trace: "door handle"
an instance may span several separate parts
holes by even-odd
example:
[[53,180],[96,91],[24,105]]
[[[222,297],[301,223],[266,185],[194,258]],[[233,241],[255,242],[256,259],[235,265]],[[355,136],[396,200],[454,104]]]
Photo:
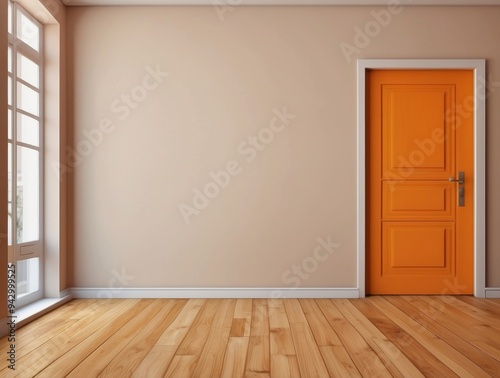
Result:
[[449,178],[449,182],[456,182],[460,184],[464,184],[465,180],[465,176],[463,171],[460,171],[458,174],[458,179],[456,179],[452,177]]
[[[464,197],[465,193],[465,189],[463,186],[459,186],[461,187],[458,187],[458,206],[460,207],[464,207],[465,205]],[[464,184],[465,180],[465,175],[463,171],[459,171],[461,172],[458,172],[458,179],[451,177],[449,179],[450,182],[456,182],[460,185]]]

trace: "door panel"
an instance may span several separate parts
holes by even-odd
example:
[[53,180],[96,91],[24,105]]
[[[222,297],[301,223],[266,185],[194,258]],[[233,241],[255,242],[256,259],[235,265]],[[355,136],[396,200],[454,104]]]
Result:
[[434,223],[432,222],[385,222],[383,226],[383,274],[407,274],[412,273],[426,275],[432,275],[438,273],[449,273],[453,271],[451,248],[453,243],[454,233],[454,224],[445,222]]
[[382,129],[384,141],[383,172],[385,178],[389,178],[395,174],[403,175],[407,179],[411,180],[436,178],[441,179],[448,178],[454,174],[453,157],[455,149],[455,133],[450,121],[446,117],[451,111],[454,100],[454,91],[452,86],[409,84],[404,85],[382,85],[383,97],[383,124]]
[[383,182],[383,220],[432,220],[453,221],[455,216],[455,208],[456,202],[455,197],[456,191],[451,183],[447,182],[422,182],[413,181],[409,182],[400,182],[397,186],[389,182]]
[[[449,294],[451,285],[455,294],[472,293],[473,289],[473,159],[473,112],[464,113],[461,104],[470,103],[473,93],[473,71],[441,70],[375,70],[368,72],[367,127],[368,142],[367,206],[367,292],[371,294]],[[465,171],[465,183],[451,182],[448,179],[458,177],[458,171]],[[464,206],[458,207],[458,194],[459,188],[465,191]]]

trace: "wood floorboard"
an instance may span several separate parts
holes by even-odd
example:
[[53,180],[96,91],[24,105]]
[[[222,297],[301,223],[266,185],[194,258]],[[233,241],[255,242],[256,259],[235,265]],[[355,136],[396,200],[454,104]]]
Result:
[[316,300],[332,328],[337,332],[342,343],[348,352],[358,370],[363,377],[390,377],[391,375],[376,352],[370,347],[365,339],[341,312],[335,304],[334,300],[321,299],[323,300]]
[[193,375],[197,377],[219,377],[222,371],[225,353],[227,348],[235,308],[236,300],[232,299],[221,300],[221,304],[217,312],[204,347],[194,370]]
[[[132,319],[122,326],[118,331],[114,332],[96,349],[72,370],[66,365],[58,370],[54,369],[53,365],[44,371],[44,373],[50,373],[54,376],[68,376],[72,377],[89,376],[93,376],[97,377],[112,361],[118,360],[118,356],[122,350],[152,322],[153,322],[160,311],[164,308],[168,308],[170,305],[163,300],[156,300],[151,303]],[[141,327],[145,327],[138,332]]]
[[440,323],[444,326],[452,330],[494,358],[500,361],[500,333],[492,328],[487,321],[481,321],[475,318],[472,313],[467,313],[448,304],[448,300],[444,301],[438,297],[422,297],[416,297],[414,302],[432,309]]
[[[424,327],[415,327],[415,321],[403,311],[399,309],[390,302],[390,298],[377,297],[372,301],[376,307],[414,338],[418,343],[424,347],[445,365],[448,369],[452,371],[458,376],[463,376],[470,372],[475,377],[486,374],[477,366],[464,355],[460,353],[454,348],[435,335]],[[448,376],[454,376],[449,374],[448,370],[442,369],[440,374]]]
[[[389,340],[378,328],[373,325],[353,303],[347,300],[337,300],[336,303],[342,313],[365,339],[371,348],[375,351],[391,374],[396,377],[423,377],[423,375],[411,362],[404,354],[399,351],[392,341]],[[354,301],[354,303],[364,301],[362,300]]]
[[482,298],[477,298],[469,296],[458,296],[457,298],[462,301],[482,310],[487,312],[494,316],[500,317],[500,303],[491,302]]
[[[88,377],[95,377],[106,366],[106,362],[110,362],[110,357],[114,357],[116,350],[112,348],[117,345],[117,351],[120,352],[120,344],[128,342],[127,337],[130,337],[130,327],[137,326],[137,319],[144,319],[148,315],[153,315],[150,311],[152,306],[157,307],[158,303],[151,299],[143,299],[138,303],[129,311],[117,311],[115,316],[110,319],[102,318],[97,319],[93,326],[97,323],[98,327],[104,329],[100,332],[94,332],[79,343],[75,345],[64,353],[65,359],[58,359],[42,370],[37,376],[46,378],[59,377],[65,377],[76,367],[83,363],[85,368],[89,370],[84,373]],[[96,366],[87,363],[89,359],[99,364]],[[100,357],[105,360],[101,362],[98,358]],[[109,340],[116,341],[110,343]]]
[[391,297],[389,300],[397,307],[410,316],[415,322],[419,323],[418,327],[422,327],[433,333],[437,337],[444,341],[461,353],[466,356],[483,370],[492,376],[497,376],[500,369],[500,362],[482,351],[461,336],[461,332],[455,333],[449,329],[441,325],[436,319],[433,312],[424,310],[414,306],[404,298],[398,297]]
[[[16,331],[16,372],[10,371],[5,359],[0,360],[0,377],[181,377],[305,377],[498,377],[500,369],[500,300],[458,296],[375,296],[362,299],[135,299],[126,300],[106,299],[75,299]],[[0,348],[6,353],[9,342],[5,336],[0,341]]]
[[[20,356],[16,369],[17,376],[28,377],[32,377],[41,372],[46,368],[53,363],[62,363],[59,361],[67,361],[68,364],[75,363],[72,357],[68,357],[67,353],[78,344],[95,335],[100,335],[107,325],[115,320],[124,316],[129,317],[141,310],[140,300],[113,300],[105,302],[102,306],[96,306],[95,310],[75,323],[60,332],[35,349],[24,355]],[[94,343],[92,348],[96,349],[101,343]]]
[[[74,318],[75,314],[79,312],[87,306],[92,306],[93,300],[78,299],[70,302],[56,311],[52,311],[36,321],[28,324],[17,330],[16,356],[18,359],[37,348],[67,329],[71,325],[79,320]],[[0,350],[5,350],[9,343],[5,337],[0,342]],[[8,364],[7,359],[0,359],[0,371],[7,368]]]
[[176,299],[172,300],[158,300],[161,301],[166,301],[164,306],[155,317],[144,324],[143,328],[136,332],[133,340],[119,353],[118,353],[100,374],[100,377],[107,377],[111,378],[116,376],[125,377],[131,376],[141,363],[164,331],[175,319],[187,301],[182,299]]

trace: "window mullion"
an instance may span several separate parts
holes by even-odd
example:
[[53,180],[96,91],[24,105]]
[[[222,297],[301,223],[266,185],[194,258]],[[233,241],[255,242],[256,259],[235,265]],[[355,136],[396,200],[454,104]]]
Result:
[[21,78],[17,77],[16,78],[16,83],[17,85],[17,81],[18,82],[22,84],[36,92],[40,94],[38,95],[41,95],[41,91],[40,88],[38,88],[29,83]]
[[[45,183],[44,170],[45,159],[44,154],[44,139],[45,131],[44,118],[45,110],[44,106],[45,102],[44,93],[44,37],[44,30],[40,25],[39,32],[39,60],[37,62],[38,66],[39,78],[38,82],[39,88],[39,144],[39,190],[39,241],[43,246],[44,232],[44,209],[45,205],[44,196],[44,181]],[[42,248],[40,260],[43,265],[44,257],[43,259],[44,252]],[[42,278],[44,276],[40,273]]]
[[27,148],[40,152],[40,147],[27,143],[18,141],[16,144],[18,147],[22,147]]
[[30,59],[38,64],[40,64],[41,60],[41,53],[38,52],[21,40],[17,38],[15,38],[15,42],[12,44],[15,44],[18,52]]
[[11,119],[12,135],[12,146],[11,150],[12,172],[11,182],[12,202],[12,212],[11,210],[12,225],[11,230],[12,234],[11,239],[14,252],[14,261],[16,260],[17,238],[18,211],[17,210],[18,206],[17,201],[17,156],[17,46],[15,37],[17,29],[17,22],[16,11],[17,3],[12,3],[12,30],[13,34],[12,38],[13,42],[11,46],[12,50],[11,65],[12,63],[12,84],[11,88],[12,102],[12,115]]
[[22,109],[18,109],[16,110],[18,114],[21,114],[31,118],[40,122],[41,121],[41,117],[39,116],[37,116]]

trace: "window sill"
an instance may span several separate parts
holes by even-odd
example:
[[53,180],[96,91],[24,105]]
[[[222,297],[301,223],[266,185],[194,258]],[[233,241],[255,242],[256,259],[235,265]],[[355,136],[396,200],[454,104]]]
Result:
[[19,327],[23,326],[36,319],[42,316],[65,303],[72,299],[71,295],[67,295],[61,298],[46,298],[39,300],[35,302],[22,307],[23,308],[16,309],[15,315],[17,316],[16,321],[17,326]]

